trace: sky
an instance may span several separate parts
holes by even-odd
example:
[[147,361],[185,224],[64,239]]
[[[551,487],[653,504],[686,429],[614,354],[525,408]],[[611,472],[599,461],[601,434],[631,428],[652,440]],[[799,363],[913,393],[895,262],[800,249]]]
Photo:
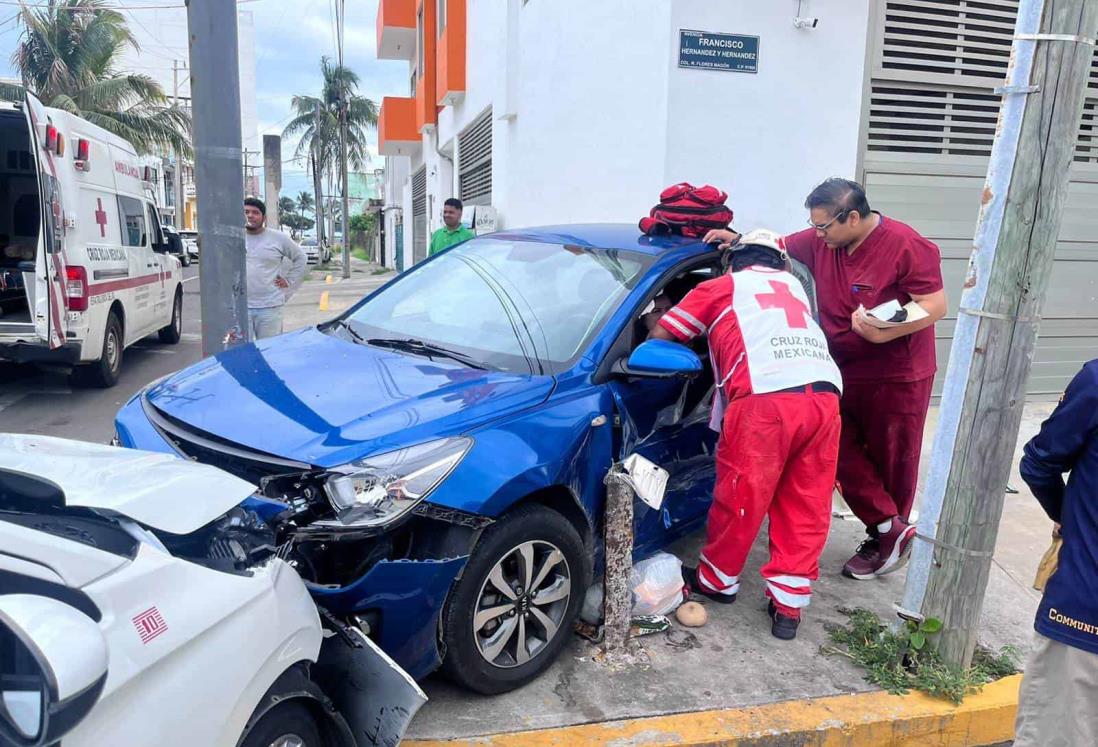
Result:
[[[253,13],[256,70],[255,85],[256,120],[259,134],[279,134],[291,117],[290,100],[294,94],[319,95],[321,83],[320,62],[322,55],[336,56],[330,0],[251,0],[239,4],[240,9]],[[141,47],[140,53],[128,54],[123,67],[151,75],[161,81],[169,96],[172,91],[172,59],[187,60],[186,13],[182,0],[112,0],[109,4],[124,9]],[[348,0],[345,12],[345,64],[361,77],[360,94],[379,102],[384,95],[407,95],[407,62],[376,60],[376,19],[378,0]],[[0,77],[19,77],[10,62],[22,30],[15,18],[18,8],[7,2],[0,5]],[[293,195],[312,188],[303,163],[284,162],[282,195]],[[295,143],[283,141],[283,161],[292,157]],[[371,149],[376,155],[376,134],[371,137]],[[383,159],[375,156],[374,167],[381,168]],[[45,0],[26,0],[29,6]],[[179,8],[163,8],[174,4]]]

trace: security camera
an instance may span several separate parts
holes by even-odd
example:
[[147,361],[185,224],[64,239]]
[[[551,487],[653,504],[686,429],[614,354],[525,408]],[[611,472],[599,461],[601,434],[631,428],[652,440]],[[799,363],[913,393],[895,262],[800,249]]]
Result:
[[816,28],[819,22],[819,18],[815,17],[795,17],[793,23],[795,28],[802,29],[809,29]]

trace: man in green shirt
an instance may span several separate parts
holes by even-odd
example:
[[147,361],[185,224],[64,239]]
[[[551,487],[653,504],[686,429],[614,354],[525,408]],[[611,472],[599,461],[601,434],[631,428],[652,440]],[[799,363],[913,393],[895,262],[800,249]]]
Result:
[[475,233],[461,224],[463,205],[459,199],[452,198],[445,200],[443,212],[444,227],[439,229],[432,235],[429,248],[428,256],[432,256],[454,245],[475,237]]

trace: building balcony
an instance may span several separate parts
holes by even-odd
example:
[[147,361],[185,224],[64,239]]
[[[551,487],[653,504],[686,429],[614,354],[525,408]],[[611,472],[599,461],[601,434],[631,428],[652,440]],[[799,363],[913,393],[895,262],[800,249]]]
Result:
[[436,57],[437,61],[436,76],[436,103],[440,106],[454,105],[464,98],[466,87],[466,0],[442,0],[446,14],[445,23],[439,36]]
[[376,19],[377,37],[377,59],[414,60],[416,52],[416,0],[380,0]]
[[378,119],[379,153],[385,156],[412,156],[423,146],[417,123],[416,99],[404,97],[384,97]]

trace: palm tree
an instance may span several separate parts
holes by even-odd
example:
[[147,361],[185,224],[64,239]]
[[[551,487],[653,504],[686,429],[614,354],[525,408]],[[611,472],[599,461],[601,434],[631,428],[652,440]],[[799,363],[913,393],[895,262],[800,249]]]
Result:
[[189,138],[190,117],[177,108],[172,108],[161,86],[149,76],[117,70],[118,57],[126,47],[140,49],[122,14],[108,7],[103,0],[50,0],[45,5],[23,6],[18,15],[23,30],[11,62],[20,70],[24,87],[34,91],[45,104],[77,115],[129,141],[139,152],[148,153],[157,148],[175,150],[189,157],[191,153]]
[[305,190],[299,192],[296,198],[297,211],[303,215],[310,212],[314,214],[314,220],[316,217],[316,206],[314,196]]
[[295,116],[284,129],[283,137],[300,136],[295,156],[307,156],[311,173],[313,177],[318,233],[323,227],[322,180],[327,183],[326,194],[332,194],[334,183],[339,177],[341,160],[339,130],[341,105],[345,102],[347,118],[347,151],[348,165],[355,170],[362,170],[370,160],[367,133],[377,127],[378,108],[375,102],[358,94],[359,76],[345,66],[333,65],[328,57],[322,57],[321,64],[323,82],[320,97],[301,95],[292,97],[291,104]]

